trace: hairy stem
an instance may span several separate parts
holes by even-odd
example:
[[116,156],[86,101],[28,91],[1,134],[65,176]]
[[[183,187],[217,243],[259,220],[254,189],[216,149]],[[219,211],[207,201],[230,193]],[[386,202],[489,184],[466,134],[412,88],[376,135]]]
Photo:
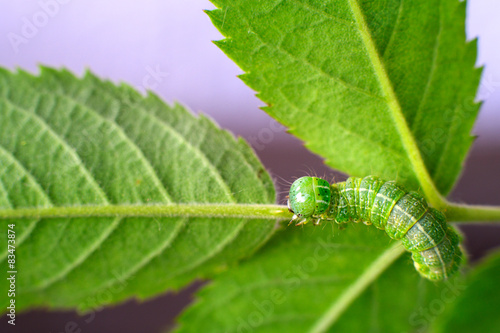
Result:
[[225,204],[167,204],[165,205],[122,205],[88,206],[50,207],[28,208],[21,208],[0,210],[0,219],[42,218],[57,217],[99,217],[109,216],[136,217],[140,216],[151,217],[159,216],[168,217],[228,217],[226,218],[237,217],[251,219],[289,219],[293,216],[288,210],[286,206],[275,205]]
[[[111,216],[134,217],[144,216],[149,217],[161,216],[184,217],[210,217],[231,218],[235,217],[251,219],[270,219],[289,220],[292,216],[286,206],[276,205],[242,204],[179,204],[153,205],[123,205],[89,206],[47,207],[4,209],[0,210],[0,219],[46,218],[99,217]],[[493,222],[500,221],[500,207],[486,206],[471,206],[448,203],[444,211],[449,221],[454,222]]]
[[449,203],[443,210],[448,220],[452,222],[464,222],[468,223],[473,222],[500,222],[500,207],[496,206],[486,206],[464,205]]

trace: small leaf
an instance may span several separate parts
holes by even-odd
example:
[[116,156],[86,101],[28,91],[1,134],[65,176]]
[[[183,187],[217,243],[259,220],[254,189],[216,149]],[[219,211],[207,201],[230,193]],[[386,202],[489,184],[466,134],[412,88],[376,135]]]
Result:
[[[247,220],[239,218],[180,217],[92,216],[93,209],[105,210],[113,205],[126,205],[137,209],[177,203],[274,203],[275,195],[271,179],[246,143],[221,130],[205,116],[194,117],[180,105],[168,106],[152,93],[145,97],[126,85],[117,86],[99,79],[89,73],[82,79],[78,79],[68,72],[42,68],[42,76],[36,77],[21,71],[14,73],[0,70],[0,213],[28,208],[36,209],[74,207],[87,211],[86,217],[2,219],[0,225],[2,235],[7,233],[8,224],[15,223],[16,241],[16,307],[20,310],[29,306],[76,307],[83,310],[135,296],[144,298],[172,288],[179,288],[195,278],[209,276],[212,271],[250,254],[271,236],[275,222],[271,220]],[[0,267],[4,272],[8,270],[6,252],[2,252]],[[2,290],[7,290],[7,280],[3,279],[0,285]],[[5,295],[1,299],[2,306],[8,302]]]
[[247,73],[240,78],[258,93],[258,97],[269,105],[264,110],[289,128],[289,132],[303,140],[309,149],[325,158],[327,164],[352,176],[377,175],[387,179],[396,179],[413,189],[424,188],[424,192],[430,197],[435,185],[441,194],[447,194],[455,183],[472,140],[469,134],[478,111],[478,105],[473,101],[482,71],[475,68],[476,42],[465,43],[465,1],[452,0],[415,2],[396,0],[382,2],[351,0],[334,1],[286,0],[255,1],[235,0],[211,0],[220,9],[207,12],[214,24],[227,39],[216,42],[218,46]]
[[426,328],[428,323],[422,323],[422,310],[428,309],[429,303],[438,297],[443,288],[457,288],[455,280],[435,283],[421,278],[413,268],[409,254],[399,257],[404,251],[399,243],[390,241],[385,233],[372,227],[357,224],[348,226],[346,230],[335,230],[332,235],[331,224],[320,227],[288,228],[274,236],[258,253],[235,268],[217,276],[214,282],[201,290],[198,301],[181,316],[179,332],[327,332],[406,332]]
[[483,261],[470,275],[467,280],[467,288],[463,292],[459,294],[454,305],[447,313],[436,322],[434,332],[451,332],[455,333],[464,332],[498,332],[500,325],[500,318],[498,314],[500,307],[500,287],[498,281],[500,274],[500,252],[496,252],[483,260]]

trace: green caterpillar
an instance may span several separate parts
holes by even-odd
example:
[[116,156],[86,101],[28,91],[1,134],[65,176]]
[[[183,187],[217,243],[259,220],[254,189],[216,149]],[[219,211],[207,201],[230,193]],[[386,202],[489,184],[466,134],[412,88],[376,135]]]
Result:
[[370,176],[363,178],[351,177],[342,183],[330,184],[325,180],[315,177],[303,177],[296,180],[291,186],[289,195],[288,208],[294,215],[291,221],[299,225],[312,221],[316,225],[323,220],[333,220],[337,223],[358,222],[362,221],[368,225],[372,224],[385,231],[392,239],[401,240],[405,249],[411,252],[415,267],[420,274],[429,280],[444,280],[451,276],[459,269],[462,259],[462,253],[459,245],[460,237],[454,229],[447,225],[445,217],[440,211],[429,207],[426,201],[420,194],[406,190],[403,186],[393,181],[384,181],[374,176]]

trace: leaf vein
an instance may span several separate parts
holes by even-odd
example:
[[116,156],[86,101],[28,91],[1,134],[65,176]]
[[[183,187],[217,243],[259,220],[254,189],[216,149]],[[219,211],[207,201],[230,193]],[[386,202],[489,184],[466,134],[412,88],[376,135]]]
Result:
[[297,287],[311,285],[316,285],[321,283],[328,284],[335,282],[340,282],[353,277],[347,276],[342,277],[336,276],[325,276],[323,277],[310,277],[307,279],[302,279],[298,282],[294,281],[278,280],[267,280],[263,283],[249,284],[241,288],[238,288],[235,292],[231,293],[226,293],[224,298],[219,297],[217,302],[212,302],[212,306],[210,307],[210,311],[213,312],[219,308],[223,306],[244,293],[250,293],[255,290],[264,289],[270,287],[274,287],[283,286],[287,287],[292,285],[296,288]]
[[[377,95],[367,90],[366,90],[347,82],[339,77],[330,74],[326,72],[317,65],[311,62],[306,59],[297,57],[297,56],[289,52],[280,46],[266,41],[258,34],[254,34],[261,42],[261,43],[269,48],[273,49],[273,48],[282,53],[287,55],[294,60],[298,62],[307,64],[310,68],[329,79],[338,83],[349,89],[359,92],[370,97],[375,98],[381,100],[386,100],[381,96]],[[238,10],[240,14],[240,16],[244,18],[248,26],[252,27],[248,19]]]
[[[230,189],[224,180],[221,175],[217,170],[215,166],[205,155],[200,149],[187,140],[173,127],[155,114],[149,112],[137,103],[125,102],[127,103],[121,103],[122,105],[126,105],[132,109],[140,111],[144,116],[154,119],[156,124],[158,124],[178,142],[192,151],[194,155],[196,155],[202,164],[206,166],[224,191],[231,202],[236,202],[233,197]],[[122,128],[119,121],[116,119],[110,121],[114,122],[118,127]],[[108,91],[104,91],[104,94],[113,97]],[[123,106],[119,111],[120,113],[123,112]]]
[[373,37],[370,33],[366,24],[364,15],[357,0],[348,0],[349,5],[356,19],[359,29],[359,34],[364,44],[366,53],[372,65],[375,74],[378,80],[388,105],[389,112],[392,117],[396,129],[407,154],[413,170],[428,201],[438,209],[446,204],[444,200],[438,191],[425,165],[420,151],[406,119],[400,104],[381,58],[374,44]]
[[94,109],[89,107],[83,103],[79,101],[72,96],[64,94],[59,94],[59,96],[63,96],[69,99],[74,103],[87,112],[92,113],[96,117],[103,122],[108,124],[112,126],[113,130],[117,132],[128,146],[135,152],[140,160],[144,165],[145,170],[149,175],[165,200],[167,202],[173,202],[173,201],[165,186],[161,181],[156,171],[149,161],[144,155],[142,151],[136,144],[120,126],[114,121],[107,119]]
[[392,44],[393,43],[396,32],[401,20],[401,14],[403,10],[403,4],[404,0],[399,1],[398,12],[396,19],[396,21],[393,28],[391,32],[391,34],[385,48],[384,49],[381,53],[382,53],[381,57],[384,58],[385,56],[385,54]]
[[[316,319],[317,315],[313,314],[300,313],[299,315],[295,314],[289,315],[275,315],[271,317],[267,317],[260,321],[259,324],[252,326],[254,329],[260,327],[268,326],[277,323],[285,322],[287,323],[291,321],[303,321]],[[238,327],[224,332],[228,333],[237,332],[241,332],[241,329]]]
[[[378,141],[374,141],[374,140],[366,136],[352,130],[343,125],[339,122],[328,118],[319,117],[320,119],[329,121],[330,124],[333,124],[344,131],[347,134],[356,137],[361,141],[366,142],[367,145],[374,145],[378,146],[382,149],[389,152],[394,156],[399,156],[404,159],[407,159],[407,155],[399,151],[398,151],[391,147],[387,146],[382,143]],[[288,104],[293,108],[298,111],[309,114],[312,117],[318,117],[317,113],[313,113],[306,109],[302,110],[280,89],[279,90],[287,104]]]
[[[156,257],[162,254],[166,248],[170,246],[179,235],[181,230],[186,226],[187,219],[183,219],[182,221],[177,224],[176,228],[174,228],[172,233],[156,248],[151,249],[148,255],[144,255],[143,260],[139,262],[135,265],[130,267],[130,269],[124,273],[120,275],[120,280],[127,280],[133,278],[133,275],[152,261]],[[117,279],[108,279],[106,282],[98,286],[96,286],[96,290],[101,290],[109,287],[115,283]],[[116,227],[112,230],[115,231]],[[89,259],[87,257],[85,260]]]
[[[2,178],[0,177],[0,192],[5,195],[3,196],[7,202],[6,203],[6,207],[0,207],[3,208],[13,208],[12,201],[10,198],[10,197],[9,193],[4,185]],[[3,174],[6,172],[4,171],[0,173],[0,176],[3,176]],[[0,145],[0,149],[2,148]],[[5,166],[6,165],[2,166],[5,167]]]
[[352,28],[355,26],[355,22],[340,18],[328,13],[323,10],[319,10],[319,9],[315,7],[305,3],[299,0],[291,0],[291,2],[293,2],[311,11],[322,15],[329,19],[342,23],[346,26]]
[[216,246],[211,249],[211,251],[207,251],[206,256],[199,256],[197,260],[191,262],[190,264],[183,266],[181,270],[175,272],[171,277],[172,278],[179,276],[190,271],[206,262],[212,258],[213,258],[219,253],[238,236],[246,224],[247,224],[248,220],[243,220],[245,221],[240,222],[236,228],[223,239],[219,242],[218,242]]
[[423,115],[422,110],[430,92],[431,83],[436,71],[437,65],[437,61],[439,54],[440,42],[443,29],[443,24],[442,19],[441,8],[440,6],[438,11],[439,19],[439,30],[436,36],[436,40],[434,45],[433,52],[432,62],[428,77],[426,81],[424,91],[420,102],[414,118],[412,129],[415,130],[415,128],[418,124],[420,119]]
[[[47,290],[49,287],[62,280],[78,267],[82,265],[104,242],[118,226],[123,219],[119,217],[115,218],[108,228],[104,230],[94,243],[89,245],[86,250],[71,262],[70,262],[61,270],[56,274],[42,282],[33,288],[23,288],[22,293]],[[57,241],[62,237],[62,233],[61,233]],[[67,224],[72,222],[69,220],[65,227],[66,228]],[[46,256],[50,257],[50,253]]]
[[[34,112],[30,112],[24,108],[19,105],[14,105],[9,101],[5,100],[8,104],[12,105],[14,109],[26,116],[26,118],[30,118],[34,120],[39,126],[40,124],[41,129],[46,131],[55,141],[59,143],[61,148],[62,148],[72,157],[75,162],[75,167],[79,169],[82,174],[91,185],[94,189],[99,197],[105,203],[109,203],[108,199],[104,191],[98,184],[90,172],[85,166],[74,149],[74,148],[68,145],[59,134],[54,131],[49,124],[42,119],[38,114]],[[40,101],[38,96],[37,106],[33,109],[36,109],[39,105]]]
[[[11,152],[6,149],[0,144],[0,156],[2,156],[2,159],[8,159],[16,168],[20,169],[23,174],[29,179],[32,186],[31,188],[39,195],[49,204],[43,207],[52,206],[51,200],[50,199],[43,190],[33,174],[27,170],[24,166]],[[16,240],[16,245],[20,246],[31,234],[40,220],[41,219],[36,219],[35,223],[28,230],[24,235]],[[0,264],[7,257],[7,251],[4,256],[3,253],[1,258],[0,256]]]

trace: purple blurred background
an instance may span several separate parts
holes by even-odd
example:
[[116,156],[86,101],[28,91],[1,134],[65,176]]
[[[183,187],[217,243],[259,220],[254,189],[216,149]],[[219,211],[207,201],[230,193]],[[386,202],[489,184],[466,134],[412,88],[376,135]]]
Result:
[[[222,38],[202,10],[215,8],[208,0],[161,1],[157,0],[134,1],[130,0],[98,1],[58,0],[67,3],[48,6],[56,0],[24,1],[0,0],[0,64],[9,68],[20,67],[36,72],[38,64],[60,67],[64,66],[81,75],[86,67],[101,77],[127,82],[140,89],[149,87],[169,102],[178,100],[195,112],[203,112],[214,118],[221,126],[247,138],[258,135],[260,128],[269,127],[269,117],[257,108],[264,104],[254,97],[254,93],[235,76],[242,71],[210,41]],[[470,0],[468,8],[467,37],[471,39],[480,36],[478,65],[486,65],[478,98],[485,100],[474,133],[479,135],[476,145],[500,144],[500,111],[500,19],[500,2],[493,0]],[[158,69],[161,74],[158,80],[144,78],[154,69]],[[276,135],[276,140],[286,140],[287,135]],[[27,22],[34,24],[35,30],[27,28]],[[20,36],[25,40],[17,41],[15,35]]]
[[[21,67],[35,73],[39,64],[68,68],[80,76],[87,67],[99,76],[116,81],[125,81],[143,91],[150,88],[168,102],[179,101],[195,112],[202,112],[209,115],[224,128],[248,139],[276,180],[278,191],[286,191],[286,182],[311,170],[319,174],[331,174],[318,157],[307,152],[299,141],[290,136],[258,107],[264,104],[254,97],[254,92],[235,76],[242,71],[210,41],[222,38],[202,10],[215,8],[208,0],[161,1],[157,0],[134,1],[130,0],[89,1],[66,0],[16,1],[0,0],[0,65],[9,68]],[[496,0],[470,0],[468,5],[467,30],[468,39],[479,37],[478,65],[485,65],[478,98],[484,101],[473,134],[478,135],[461,180],[452,194],[453,199],[461,202],[499,205],[500,171],[500,19],[500,3]],[[178,295],[167,295],[140,305],[133,301],[98,313],[90,324],[71,313],[48,313],[37,311],[18,316],[18,331],[57,332],[67,332],[66,323],[73,321],[79,326],[73,332],[136,332],[156,332],[171,324],[172,318],[187,304],[192,288]],[[482,228],[464,227],[473,259],[478,258],[500,242],[499,227]],[[0,328],[6,328],[2,320]]]

